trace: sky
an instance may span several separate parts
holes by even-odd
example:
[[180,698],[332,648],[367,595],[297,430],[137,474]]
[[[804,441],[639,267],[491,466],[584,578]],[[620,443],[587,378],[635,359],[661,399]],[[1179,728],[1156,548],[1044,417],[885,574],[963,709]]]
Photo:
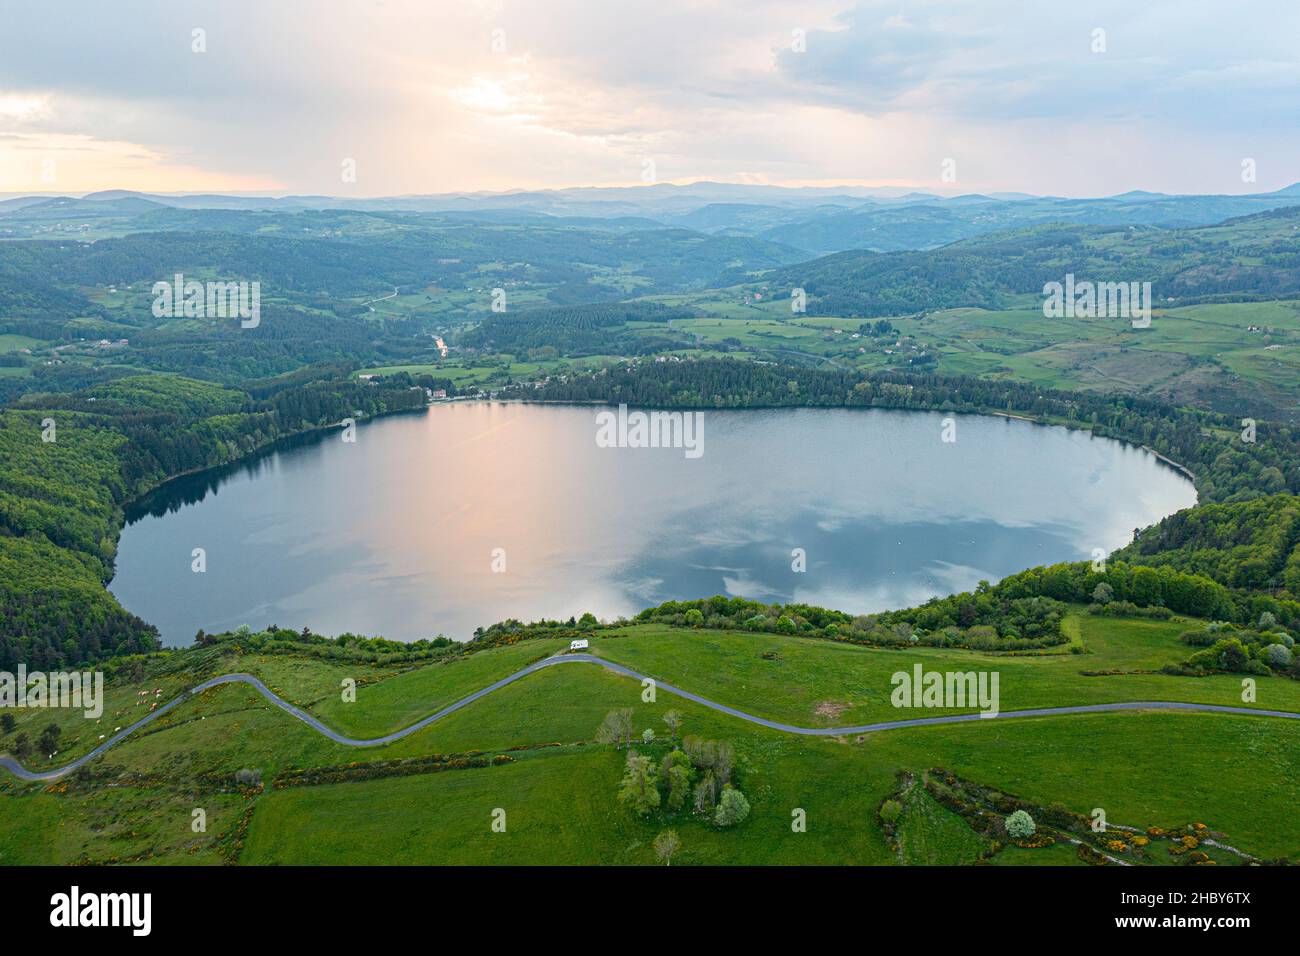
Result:
[[1262,193],[1300,181],[1300,4],[1292,0],[798,0],[113,0],[0,0],[0,193],[80,193],[102,189],[370,196],[709,180],[765,184],[894,186],[952,193],[1010,191],[1077,196],[1109,195],[1135,189],[1191,193]]

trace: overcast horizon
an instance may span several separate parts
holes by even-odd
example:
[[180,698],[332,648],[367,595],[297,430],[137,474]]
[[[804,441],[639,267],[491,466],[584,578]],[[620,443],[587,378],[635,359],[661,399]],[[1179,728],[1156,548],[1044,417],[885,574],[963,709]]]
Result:
[[184,9],[155,0],[123,0],[108,7],[80,0],[41,7],[0,0],[0,195],[77,195],[111,188],[173,194],[320,195],[343,199],[698,182],[793,186],[888,187],[949,195],[1012,192],[1085,198],[1140,190],[1187,194],[1267,193],[1300,181],[1300,67],[1293,52],[1300,7],[1280,0],[1250,0],[1229,8],[1200,0],[1155,2],[1138,9],[1117,0],[1027,7],[1016,0],[987,0],[977,6],[943,0],[718,0],[705,4],[668,0],[650,7],[563,0],[540,5],[472,0],[363,0],[199,3]]

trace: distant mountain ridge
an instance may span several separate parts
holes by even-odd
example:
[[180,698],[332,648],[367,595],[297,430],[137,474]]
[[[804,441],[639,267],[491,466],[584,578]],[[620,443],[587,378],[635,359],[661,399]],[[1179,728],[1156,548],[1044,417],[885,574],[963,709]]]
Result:
[[[493,193],[456,193],[355,199],[313,195],[266,197],[214,194],[166,195],[114,189],[77,196],[26,196],[0,200],[0,238],[30,238],[42,235],[42,223],[123,219],[171,210],[292,214],[328,210],[360,213],[429,215],[498,224],[549,224],[610,231],[664,227],[764,240],[806,252],[810,257],[851,250],[884,252],[934,248],[988,233],[1045,223],[1114,226],[1196,227],[1300,203],[1300,182],[1274,192],[1242,195],[1177,195],[1137,190],[1110,197],[1080,199],[1015,193],[942,195],[888,187],[790,187],[700,182],[687,185],[660,184],[632,187],[585,187]],[[141,229],[172,228],[162,219],[130,224]],[[206,228],[201,220],[188,220],[189,228]]]

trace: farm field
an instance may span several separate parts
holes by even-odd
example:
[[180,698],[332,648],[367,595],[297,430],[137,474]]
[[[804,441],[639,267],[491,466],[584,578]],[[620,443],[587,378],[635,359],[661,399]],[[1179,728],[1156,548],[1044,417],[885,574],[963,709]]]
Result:
[[1020,380],[1049,388],[1110,393],[1153,394],[1172,402],[1222,410],[1254,409],[1256,413],[1291,418],[1300,406],[1296,383],[1300,367],[1300,302],[1288,300],[1155,307],[1150,328],[1134,329],[1128,319],[1045,319],[1039,297],[1023,296],[1024,306],[1008,309],[957,308],[886,317],[895,332],[879,337],[864,332],[877,319],[792,314],[788,299],[744,300],[737,289],[695,295],[655,296],[650,300],[699,310],[699,318],[671,321],[669,326],[706,346],[727,342],[735,347],[786,359],[793,355],[866,370],[909,369],[922,352],[935,355],[940,373]]
[[440,379],[449,379],[458,387],[503,385],[508,381],[524,381],[571,368],[579,369],[594,368],[619,360],[619,356],[587,356],[575,359],[531,361],[517,361],[514,356],[505,355],[498,358],[465,361],[457,360],[441,363],[420,363],[370,367],[357,370],[354,375],[370,375],[381,377],[405,373],[414,376],[426,375]]

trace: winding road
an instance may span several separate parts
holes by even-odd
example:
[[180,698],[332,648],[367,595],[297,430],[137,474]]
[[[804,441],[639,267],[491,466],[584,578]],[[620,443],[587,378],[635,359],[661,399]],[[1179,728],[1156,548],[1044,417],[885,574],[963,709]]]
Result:
[[[278,696],[255,676],[237,673],[220,676],[200,683],[119,732],[83,756],[62,767],[42,772],[29,771],[11,757],[0,757],[0,766],[24,781],[51,781],[71,773],[193,696],[222,684],[241,683],[250,685],[272,703],[336,743],[353,747],[379,746],[400,740],[489,694],[539,670],[564,663],[594,663],[620,675],[643,681],[652,679],[617,663],[590,654],[562,653],[535,662],[396,732],[370,739],[357,739],[338,733],[307,712]],[[717,711],[766,728],[803,736],[830,737],[920,726],[1072,714],[1151,710],[1204,712],[1300,719],[1300,713],[1222,705],[1161,701],[1142,701],[1066,706],[1002,712],[990,716],[977,713],[916,718],[843,727],[821,728],[800,727],[756,716],[655,679],[656,688]]]

